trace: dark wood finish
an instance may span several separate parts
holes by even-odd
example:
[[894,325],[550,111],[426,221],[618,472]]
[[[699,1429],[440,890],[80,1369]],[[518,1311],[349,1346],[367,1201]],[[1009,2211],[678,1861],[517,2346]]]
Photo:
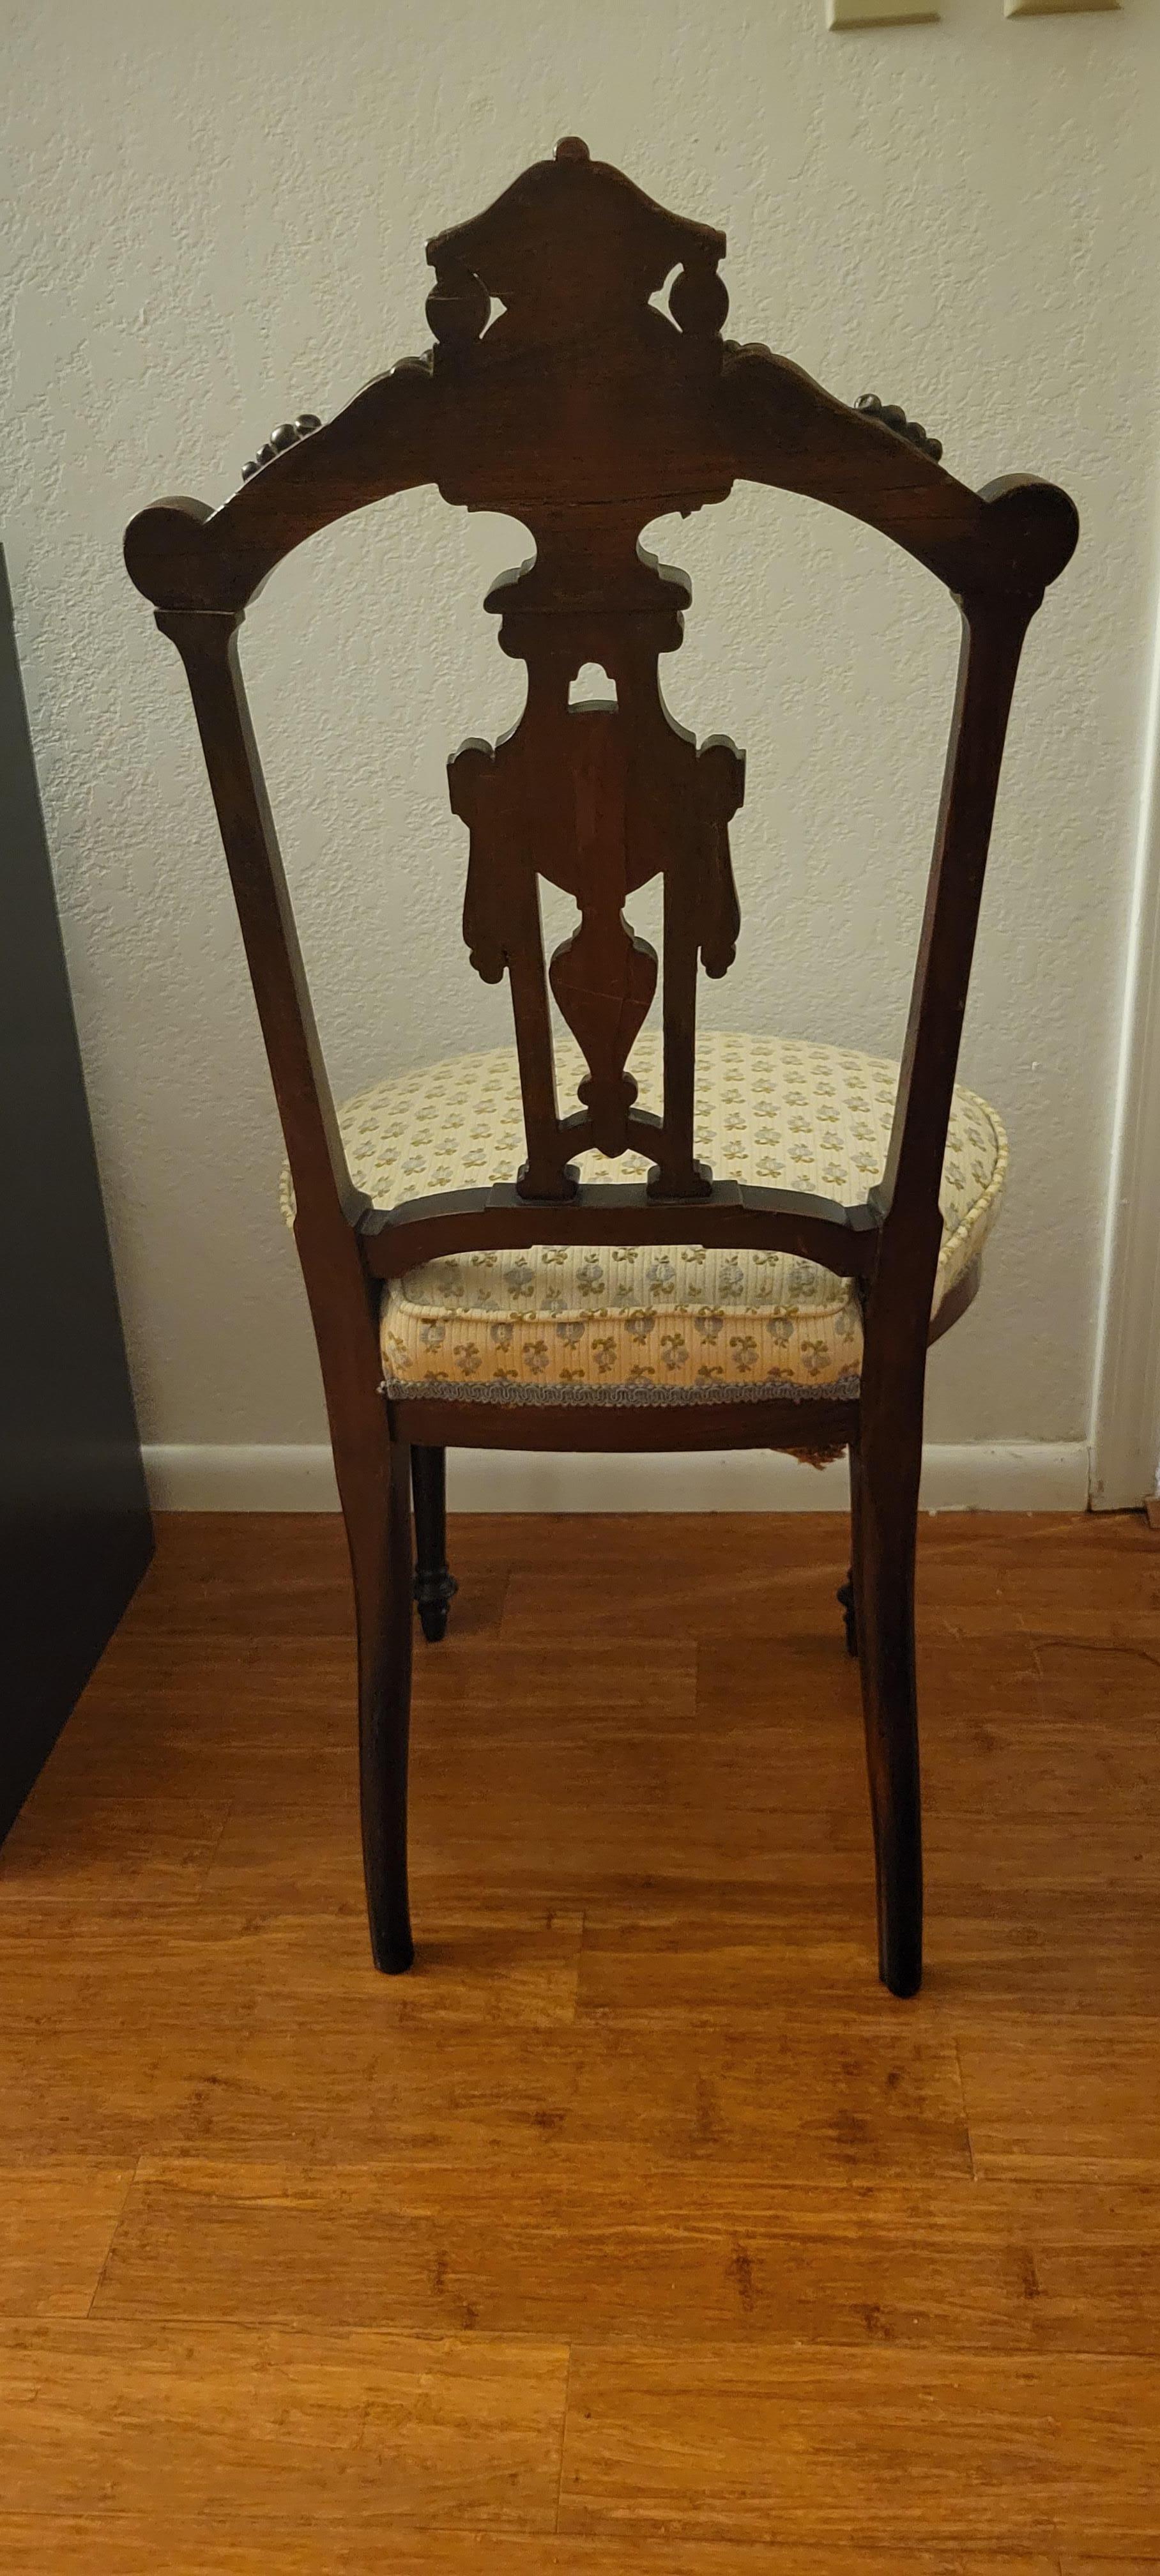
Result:
[[856,1659],[858,1654],[857,1625],[853,1567],[851,1563],[845,1580],[838,1589],[835,1596],[843,1614],[845,1640],[847,1653],[852,1659]]
[[[402,1789],[404,1568],[396,1451],[470,1441],[503,1446],[850,1446],[855,1503],[855,1591],[879,1885],[881,1974],[896,1993],[912,1993],[921,1971],[921,1906],[912,1583],[926,1350],[940,1233],[939,1181],[1004,734],[1024,631],[1077,541],[1076,513],[1066,494],[1031,477],[1007,477],[973,494],[945,471],[926,432],[889,405],[844,405],[767,348],[724,341],[723,235],[671,215],[570,137],[477,218],[431,241],[433,349],[376,381],[324,427],[289,423],[220,510],[182,499],[147,509],[127,531],[126,562],[186,662],[295,1179],[298,1240],[315,1322],[366,1643],[361,1682],[368,1796]],[[887,1171],[863,1206],[740,1187],[697,1166],[692,1149],[696,971],[726,972],[739,930],[727,831],[744,789],[741,757],[725,738],[697,747],[667,715],[658,686],[658,657],[679,647],[690,587],[640,546],[650,520],[724,500],[738,477],[797,492],[851,514],[898,543],[949,587],[963,614],[963,655]],[[464,929],[476,971],[511,983],[528,1153],[516,1185],[372,1210],[350,1184],[317,1041],[271,817],[238,674],[235,635],[249,599],[291,549],[348,512],[428,482],[454,504],[511,513],[531,530],[535,557],[490,592],[502,649],[527,665],[527,707],[505,742],[469,742],[450,761],[451,805],[470,833]],[[866,1317],[859,1404],[538,1408],[471,1401],[380,1405],[375,1311],[379,1282],[441,1251],[586,1239],[791,1248],[858,1282]],[[640,1113],[626,1061],[660,971],[623,911],[636,888],[663,878],[664,1114]],[[377,1953],[403,1964],[402,1820],[368,1830],[368,1885]],[[577,1188],[572,1156],[590,1146],[651,1157],[648,1188]],[[587,1067],[576,1109],[559,1114],[549,1036],[549,990],[578,1039]],[[541,874],[575,897],[581,918],[573,938],[545,961],[538,913]],[[590,662],[615,684],[615,705],[570,705],[571,681]],[[671,276],[667,314],[651,301]]]
[[446,1633],[450,1604],[459,1588],[448,1567],[446,1549],[446,1456],[444,1447],[415,1444],[411,1448],[416,1560],[414,1594],[421,1627],[428,1643],[440,1642]]
[[6,569],[0,549],[0,1382],[0,1839],[9,1830],[149,1562],[153,1540],[133,1399],[54,887],[25,706]]
[[248,461],[243,468],[243,480],[248,480],[277,455],[296,443],[300,439],[313,433],[322,425],[317,415],[307,413],[299,416],[292,422],[282,424],[263,445],[256,457]]
[[410,1398],[393,1400],[388,1407],[395,1437],[427,1445],[613,1452],[719,1450],[724,1447],[773,1449],[786,1452],[839,1451],[847,1446],[856,1426],[857,1408],[853,1402],[759,1400],[660,1405],[638,1404],[516,1404]]
[[782,1249],[823,1265],[841,1276],[869,1276],[876,1261],[879,1220],[865,1204],[846,1209],[818,1196],[717,1180],[695,1201],[665,1201],[648,1188],[629,1183],[582,1185],[555,1206],[548,1239],[542,1207],[511,1185],[448,1192],[366,1215],[360,1228],[364,1258],[370,1275],[385,1281],[432,1259],[460,1250],[529,1247],[544,1241],[625,1244],[725,1241],[731,1248]]
[[390,1975],[407,1971],[414,1958],[408,1895],[407,1815],[412,1633],[412,1561],[409,1451],[404,1441],[380,1441],[381,1472],[378,1490],[359,1493],[353,1509],[344,1501],[357,1609],[361,1827],[372,1953],[377,1967]]

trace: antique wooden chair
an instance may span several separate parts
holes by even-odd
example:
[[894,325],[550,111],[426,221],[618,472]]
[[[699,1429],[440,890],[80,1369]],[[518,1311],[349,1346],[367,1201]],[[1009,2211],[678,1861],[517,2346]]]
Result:
[[[971,492],[942,469],[937,442],[872,396],[851,409],[765,347],[724,342],[723,234],[667,212],[571,138],[480,215],[430,242],[432,350],[373,381],[326,427],[309,415],[277,431],[223,507],[164,500],[131,522],[125,560],[188,673],[285,1136],[295,1227],[320,1355],[357,1604],[363,1845],[373,1958],[388,1973],[412,1963],[406,1868],[406,1793],[412,1618],[412,1470],[423,1626],[441,1635],[451,1591],[443,1538],[445,1445],[619,1450],[748,1447],[851,1454],[851,1632],[860,1658],[876,1861],[881,1977],[900,1996],[921,1981],[921,1864],[913,1586],[927,1344],[970,1303],[1003,1178],[1003,1132],[985,1106],[953,1087],[1004,733],[1025,629],[1077,542],[1077,514],[1064,492],[1027,476]],[[825,501],[889,536],[946,584],[961,608],[964,644],[902,1066],[770,1039],[695,1038],[696,972],[726,973],[739,931],[727,829],[743,798],[743,759],[723,737],[697,745],[663,707],[657,657],[678,647],[691,586],[638,543],[653,518],[725,500],[738,477]],[[491,983],[509,976],[517,1047],[387,1083],[335,1115],[235,652],[246,604],[289,550],[346,513],[429,482],[452,504],[512,514],[532,531],[535,557],[491,589],[502,649],[527,665],[526,710],[501,742],[468,742],[449,763],[451,807],[470,832],[464,929],[474,968]],[[627,898],[655,876],[663,879],[662,1035],[642,1035],[659,961],[624,919]],[[544,967],[538,877],[575,898],[580,924]],[[570,1036],[562,1050],[581,1105],[559,1114],[549,989]],[[614,683],[615,703],[570,703],[570,684],[593,663]]]

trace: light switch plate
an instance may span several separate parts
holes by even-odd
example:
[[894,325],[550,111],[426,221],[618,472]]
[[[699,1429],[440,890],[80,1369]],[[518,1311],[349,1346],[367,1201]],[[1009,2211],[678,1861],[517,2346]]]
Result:
[[941,13],[938,7],[930,5],[930,0],[828,0],[828,25],[833,30],[937,21]]
[[1089,13],[1120,9],[1121,0],[1004,0],[1005,15],[1010,18],[1028,15]]

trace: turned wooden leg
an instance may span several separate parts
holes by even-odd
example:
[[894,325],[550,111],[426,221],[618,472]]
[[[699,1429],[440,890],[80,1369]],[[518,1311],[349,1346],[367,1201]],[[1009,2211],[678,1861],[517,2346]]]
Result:
[[856,1563],[858,1554],[859,1510],[860,1491],[859,1480],[860,1457],[859,1440],[856,1435],[849,1452],[851,1561],[845,1583],[838,1588],[836,1597],[843,1614],[846,1649],[849,1656],[855,1658],[859,1650],[856,1593]]
[[912,1996],[921,1984],[923,1906],[920,1783],[914,1635],[914,1581],[922,1410],[916,1426],[871,1446],[862,1441],[851,1448],[854,1614],[860,1667],[877,1879],[880,1977],[896,1996]]
[[[360,1776],[363,1861],[372,1953],[376,1967],[390,1975],[410,1968],[414,1953],[409,1913],[407,1869],[407,1787],[412,1635],[411,1577],[410,1454],[407,1445],[387,1441],[384,1424],[381,1464],[348,1482],[344,1503],[355,1590],[358,1643]],[[343,1491],[342,1462],[335,1453]]]
[[458,1588],[446,1562],[445,1448],[416,1445],[411,1450],[416,1552],[414,1595],[424,1636],[430,1642],[439,1642],[446,1633],[450,1603]]
[[854,1567],[851,1563],[844,1583],[838,1588],[835,1596],[843,1614],[846,1650],[851,1659],[858,1656],[857,1620],[854,1585]]

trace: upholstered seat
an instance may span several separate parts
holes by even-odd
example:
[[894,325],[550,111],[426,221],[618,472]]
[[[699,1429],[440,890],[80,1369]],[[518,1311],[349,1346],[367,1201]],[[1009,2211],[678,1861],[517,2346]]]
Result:
[[[611,1249],[597,1245],[463,1253],[430,1262],[389,1285],[381,1301],[381,1348],[387,1393],[527,1403],[688,1403],[735,1395],[849,1396],[857,1393],[862,1347],[861,1319],[853,1284],[787,1252],[709,1250],[690,1244]],[[815,1192],[844,1203],[860,1202],[883,1170],[898,1074],[891,1062],[824,1045],[702,1032],[698,1040],[696,1148],[719,1177]],[[515,1051],[506,1049],[449,1058],[420,1072],[380,1083],[346,1103],[339,1116],[353,1179],[381,1205],[516,1177],[526,1149]],[[1007,1167],[1007,1140],[997,1115],[982,1099],[959,1087],[954,1095],[940,1197],[944,1226],[933,1312],[975,1262],[997,1215]],[[660,1040],[646,1032],[631,1058],[643,1106],[660,1106]],[[582,1179],[643,1178],[647,1164],[631,1155],[612,1166],[594,1152],[579,1158]],[[565,1105],[585,1068],[568,1045],[557,1056],[561,1098]]]

